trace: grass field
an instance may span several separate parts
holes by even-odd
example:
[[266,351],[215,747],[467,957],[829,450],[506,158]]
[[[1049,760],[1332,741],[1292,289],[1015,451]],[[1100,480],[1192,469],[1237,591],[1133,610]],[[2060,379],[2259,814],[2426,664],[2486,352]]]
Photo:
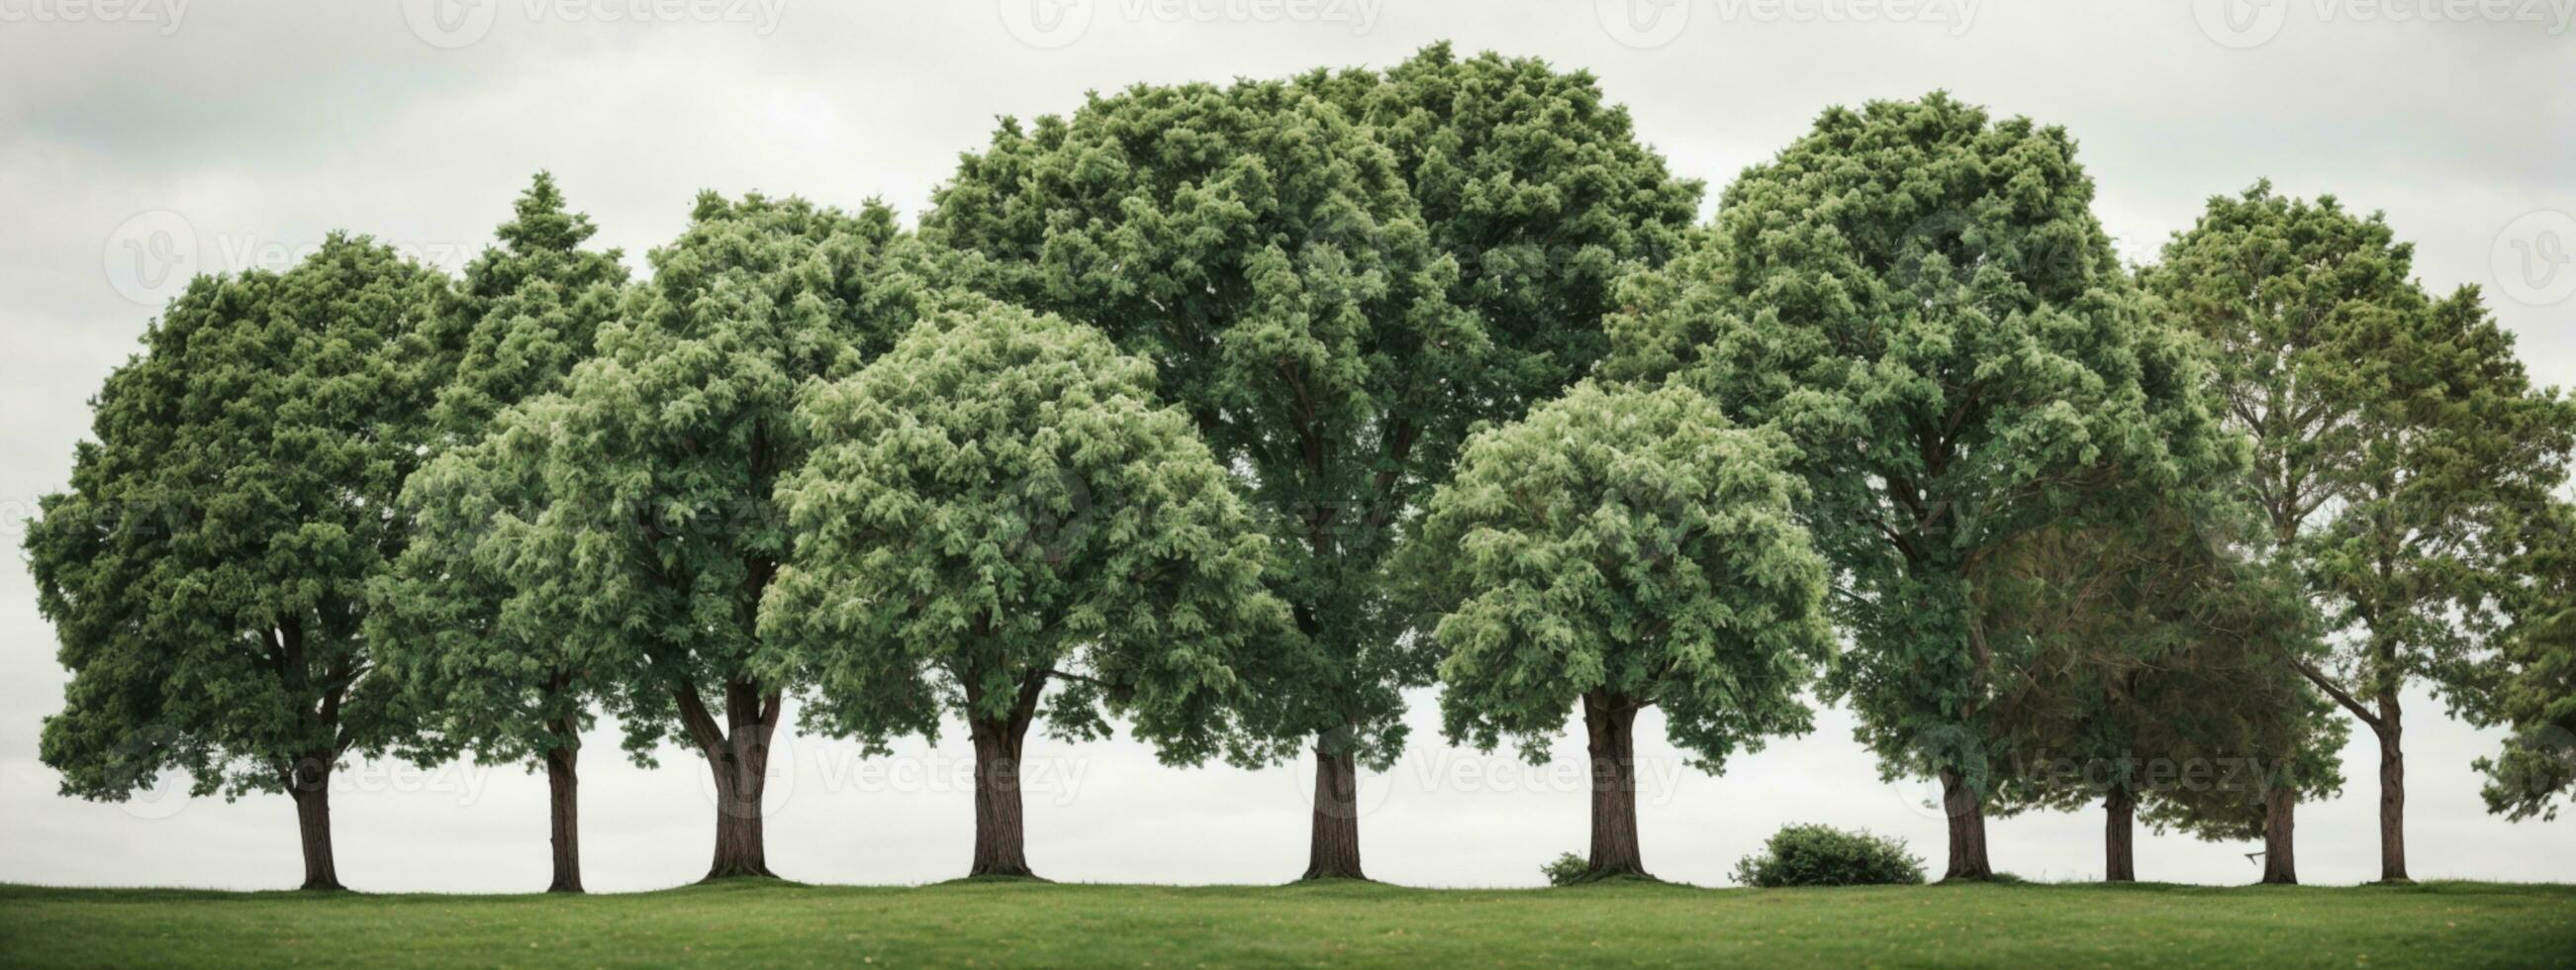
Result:
[[913,966],[1475,965],[2035,965],[2576,966],[2576,887],[2438,883],[2407,887],[2241,888],[2002,885],[1814,890],[1713,890],[1646,883],[1548,890],[1420,890],[1368,884],[1202,888],[989,883],[882,888],[739,883],[653,893],[572,898],[277,894],[0,887],[0,966],[270,966],[375,963],[446,966]]

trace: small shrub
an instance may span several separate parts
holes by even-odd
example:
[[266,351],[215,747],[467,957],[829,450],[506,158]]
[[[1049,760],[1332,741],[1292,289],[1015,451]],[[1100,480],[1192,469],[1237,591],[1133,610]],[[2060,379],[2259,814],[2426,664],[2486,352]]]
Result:
[[1762,852],[1740,861],[1733,876],[1742,885],[1758,887],[1918,884],[1924,880],[1922,860],[1906,851],[1904,840],[1873,835],[1867,832],[1849,832],[1822,825],[1788,825],[1769,838]]
[[1566,886],[1581,882],[1588,872],[1589,864],[1585,858],[1569,852],[1542,866],[1542,871],[1551,886]]

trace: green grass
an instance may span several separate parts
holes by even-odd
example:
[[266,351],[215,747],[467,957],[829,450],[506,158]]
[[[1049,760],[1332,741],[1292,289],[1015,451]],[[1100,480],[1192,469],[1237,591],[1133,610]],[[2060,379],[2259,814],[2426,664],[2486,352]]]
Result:
[[2576,887],[2451,883],[2359,888],[2212,888],[2176,886],[2000,885],[1788,890],[1718,890],[1633,882],[1544,890],[1421,890],[1360,883],[1279,887],[1168,887],[962,882],[915,888],[829,887],[757,882],[575,898],[0,888],[0,966],[270,966],[388,962],[437,966],[858,965],[1477,965],[2063,965],[2568,966],[2576,963]]

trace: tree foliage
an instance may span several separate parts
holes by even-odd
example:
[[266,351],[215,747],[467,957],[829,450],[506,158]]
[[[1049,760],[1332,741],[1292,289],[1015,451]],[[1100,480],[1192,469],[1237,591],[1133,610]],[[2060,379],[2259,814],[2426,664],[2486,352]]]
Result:
[[1955,790],[1982,791],[1987,711],[2005,665],[1983,631],[1974,567],[2020,533],[2117,511],[2137,494],[2175,488],[2226,465],[2230,450],[2199,398],[2200,369],[2187,343],[2150,318],[2090,210],[2093,188],[2066,133],[2018,118],[1996,122],[1974,107],[1940,95],[1825,112],[1811,132],[1728,187],[1706,245],[1662,272],[1640,275],[1626,291],[1631,310],[1613,322],[1617,375],[1682,374],[1741,421],[1774,426],[1791,437],[1814,495],[1807,519],[1844,582],[1833,605],[1851,641],[1825,683],[1860,714],[1859,734],[1889,773],[1941,773]]
[[496,232],[502,242],[469,265],[455,298],[446,305],[442,328],[457,345],[455,376],[437,393],[435,449],[455,456],[431,461],[408,479],[401,506],[416,519],[416,538],[376,587],[371,637],[390,672],[421,700],[435,738],[472,749],[485,762],[522,761],[577,744],[597,694],[618,688],[624,668],[598,638],[565,637],[564,592],[519,587],[511,556],[526,524],[550,501],[540,463],[508,461],[505,446],[484,441],[498,412],[520,401],[561,390],[575,364],[591,355],[596,334],[615,318],[627,277],[616,252],[580,249],[595,230],[586,216],[568,211],[552,178],[541,174],[517,203],[515,217]]
[[775,680],[811,683],[809,722],[876,743],[906,732],[935,737],[941,716],[952,711],[973,722],[1011,719],[1051,683],[1058,685],[1046,717],[1056,733],[1071,740],[1104,735],[1103,704],[1113,705],[1174,761],[1195,762],[1216,751],[1228,702],[1240,688],[1232,667],[1284,626],[1284,609],[1261,585],[1266,541],[1184,413],[1155,403],[1152,365],[1121,353],[1093,330],[996,303],[938,314],[852,378],[814,390],[801,413],[819,450],[778,492],[799,545],[765,605],[762,622]]
[[1440,646],[1446,733],[1488,749],[1508,738],[1539,760],[1582,698],[1599,694],[1624,709],[1659,708],[1673,740],[1713,773],[1738,749],[1758,749],[1767,735],[1806,731],[1811,713],[1796,695],[1833,647],[1823,610],[1827,574],[1792,506],[1803,487],[1781,469],[1783,448],[1763,434],[1734,428],[1708,399],[1684,387],[1616,393],[1586,383],[1513,423],[1472,438],[1453,480],[1436,493],[1403,561],[1425,598],[1424,632]]

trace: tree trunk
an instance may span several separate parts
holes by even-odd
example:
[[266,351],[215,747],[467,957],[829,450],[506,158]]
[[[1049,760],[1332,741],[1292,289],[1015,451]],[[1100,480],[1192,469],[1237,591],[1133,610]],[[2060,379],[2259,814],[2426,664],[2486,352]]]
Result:
[[329,786],[333,766],[331,758],[313,757],[301,759],[289,773],[289,791],[297,810],[301,848],[305,872],[301,890],[340,890],[346,888],[338,881],[330,821]]
[[548,889],[550,893],[584,893],[580,872],[578,828],[578,789],[577,762],[579,741],[577,733],[569,733],[558,726],[556,745],[546,753],[546,761],[550,791],[550,831],[552,850],[552,881]]
[[978,720],[969,723],[976,757],[975,823],[976,831],[970,876],[1034,877],[1026,859],[1023,805],[1020,787],[1020,767],[1025,725],[1014,724],[1011,719]]
[[2107,794],[2105,800],[2105,834],[2106,882],[2136,882],[2134,863],[2135,796],[2124,788],[2113,787]]
[[2403,826],[2405,797],[2401,710],[2394,691],[2382,693],[2378,699],[2379,724],[2374,728],[2380,748],[2380,822],[2382,882],[2409,883]]
[[1315,749],[1316,771],[1309,867],[1301,878],[1305,880],[1334,879],[1363,879],[1358,832],[1356,756],[1351,752],[1332,753],[1320,738]]
[[1949,853],[1943,881],[1971,881],[1991,879],[1993,874],[1988,858],[1982,797],[1966,779],[1953,769],[1940,772],[1944,788],[1944,806],[1948,821]]
[[2264,824],[2265,856],[2264,884],[2293,885],[2297,883],[2293,840],[2295,807],[2298,801],[2298,792],[2287,784],[2271,787],[2266,793]]
[[1638,708],[1622,699],[1595,692],[1583,697],[1592,780],[1592,827],[1588,879],[1648,876],[1642,864],[1635,800],[1636,779],[1632,727]]
[[775,877],[766,864],[763,804],[770,747],[779,705],[778,695],[761,696],[751,684],[732,684],[727,686],[726,711],[729,730],[700,727],[714,780],[717,807],[716,836],[711,865],[705,881],[742,877]]

